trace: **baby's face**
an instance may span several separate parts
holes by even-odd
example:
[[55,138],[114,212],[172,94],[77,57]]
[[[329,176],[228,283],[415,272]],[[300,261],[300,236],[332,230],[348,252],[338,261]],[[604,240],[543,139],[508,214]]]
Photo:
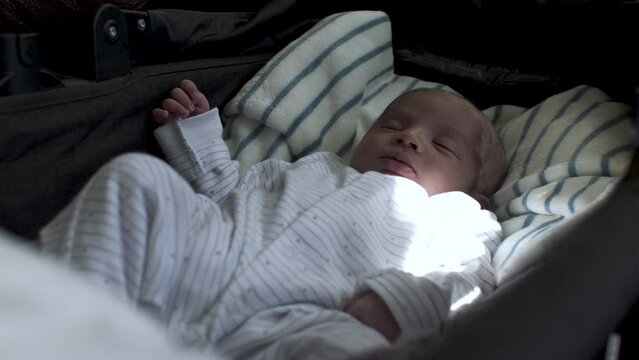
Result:
[[420,184],[431,195],[451,191],[462,191],[472,195],[478,189],[479,172],[481,167],[480,150],[482,143],[482,133],[488,129],[472,104],[456,96],[440,91],[427,91],[419,90],[404,94],[391,103],[357,146],[351,159],[351,166],[360,172],[373,171],[408,178]]

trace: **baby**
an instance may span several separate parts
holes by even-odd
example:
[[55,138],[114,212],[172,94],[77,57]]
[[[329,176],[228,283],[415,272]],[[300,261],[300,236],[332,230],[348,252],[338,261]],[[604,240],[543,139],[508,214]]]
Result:
[[71,204],[40,232],[43,250],[61,257],[118,296],[150,313],[186,344],[214,348],[236,359],[285,359],[312,358],[337,359],[391,343],[401,334],[440,326],[453,310],[495,286],[490,253],[500,240],[500,227],[493,214],[485,209],[505,173],[504,154],[495,131],[484,115],[464,98],[448,92],[422,89],[408,92],[392,102],[359,143],[348,166],[335,153],[315,152],[292,163],[272,159],[253,165],[241,175],[222,138],[222,125],[216,109],[209,110],[208,102],[192,82],[184,80],[152,115],[161,126],[155,134],[172,167],[148,155],[130,154],[115,159],[98,171]]

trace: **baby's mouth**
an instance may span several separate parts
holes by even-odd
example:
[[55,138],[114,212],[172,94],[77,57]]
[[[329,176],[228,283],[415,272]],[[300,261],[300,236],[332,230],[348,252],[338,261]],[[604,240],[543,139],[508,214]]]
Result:
[[383,163],[383,173],[399,176],[411,179],[415,179],[416,173],[414,169],[407,160],[400,157],[394,156],[382,156],[381,159]]

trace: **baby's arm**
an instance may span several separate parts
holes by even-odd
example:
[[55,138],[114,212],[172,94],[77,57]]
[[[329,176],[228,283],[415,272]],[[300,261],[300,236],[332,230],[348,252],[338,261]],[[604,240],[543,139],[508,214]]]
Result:
[[[386,306],[376,306],[376,312],[390,312],[401,333],[437,328],[455,311],[464,305],[485,295],[493,290],[496,282],[492,262],[492,253],[501,240],[501,227],[493,214],[485,210],[481,210],[475,201],[460,201],[469,197],[458,194],[432,196],[431,201],[440,214],[430,224],[432,237],[428,238],[424,251],[405,263],[403,269],[391,268],[375,271],[362,278],[356,294],[373,292]],[[365,324],[378,324],[374,318],[380,315],[370,313],[356,317]],[[385,321],[382,329],[372,326],[382,333],[392,327],[389,321]],[[346,311],[352,313],[347,306]],[[423,268],[421,266],[433,264]]]
[[168,161],[194,188],[198,192],[206,195],[215,201],[219,201],[225,198],[236,185],[239,177],[239,166],[237,162],[230,159],[230,154],[226,145],[222,138],[223,129],[217,108],[209,110],[209,104],[206,98],[191,80],[183,80],[180,85],[172,90],[169,97],[163,101],[162,107],[152,110],[152,117],[161,126],[153,132]]
[[[465,301],[469,302],[491,291],[494,287],[494,280],[492,276],[492,268],[475,268],[483,261],[476,261],[467,269],[461,271],[439,272],[431,273],[421,277],[396,269],[388,269],[372,274],[363,280],[359,292],[364,295],[367,303],[359,304],[361,308],[353,310],[353,306],[346,305],[345,311],[357,318],[366,325],[374,328],[392,342],[402,333],[438,328],[454,309],[462,305]],[[357,305],[358,294],[354,299]]]

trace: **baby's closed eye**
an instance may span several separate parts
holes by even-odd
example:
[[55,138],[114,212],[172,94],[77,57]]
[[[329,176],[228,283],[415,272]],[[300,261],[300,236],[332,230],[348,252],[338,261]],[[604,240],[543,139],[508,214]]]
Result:
[[402,128],[402,124],[399,120],[395,119],[385,119],[380,123],[380,127],[385,129],[396,130],[401,130]]
[[439,140],[433,140],[433,145],[442,151],[454,156],[459,159],[459,155],[457,150],[455,146],[452,142]]

